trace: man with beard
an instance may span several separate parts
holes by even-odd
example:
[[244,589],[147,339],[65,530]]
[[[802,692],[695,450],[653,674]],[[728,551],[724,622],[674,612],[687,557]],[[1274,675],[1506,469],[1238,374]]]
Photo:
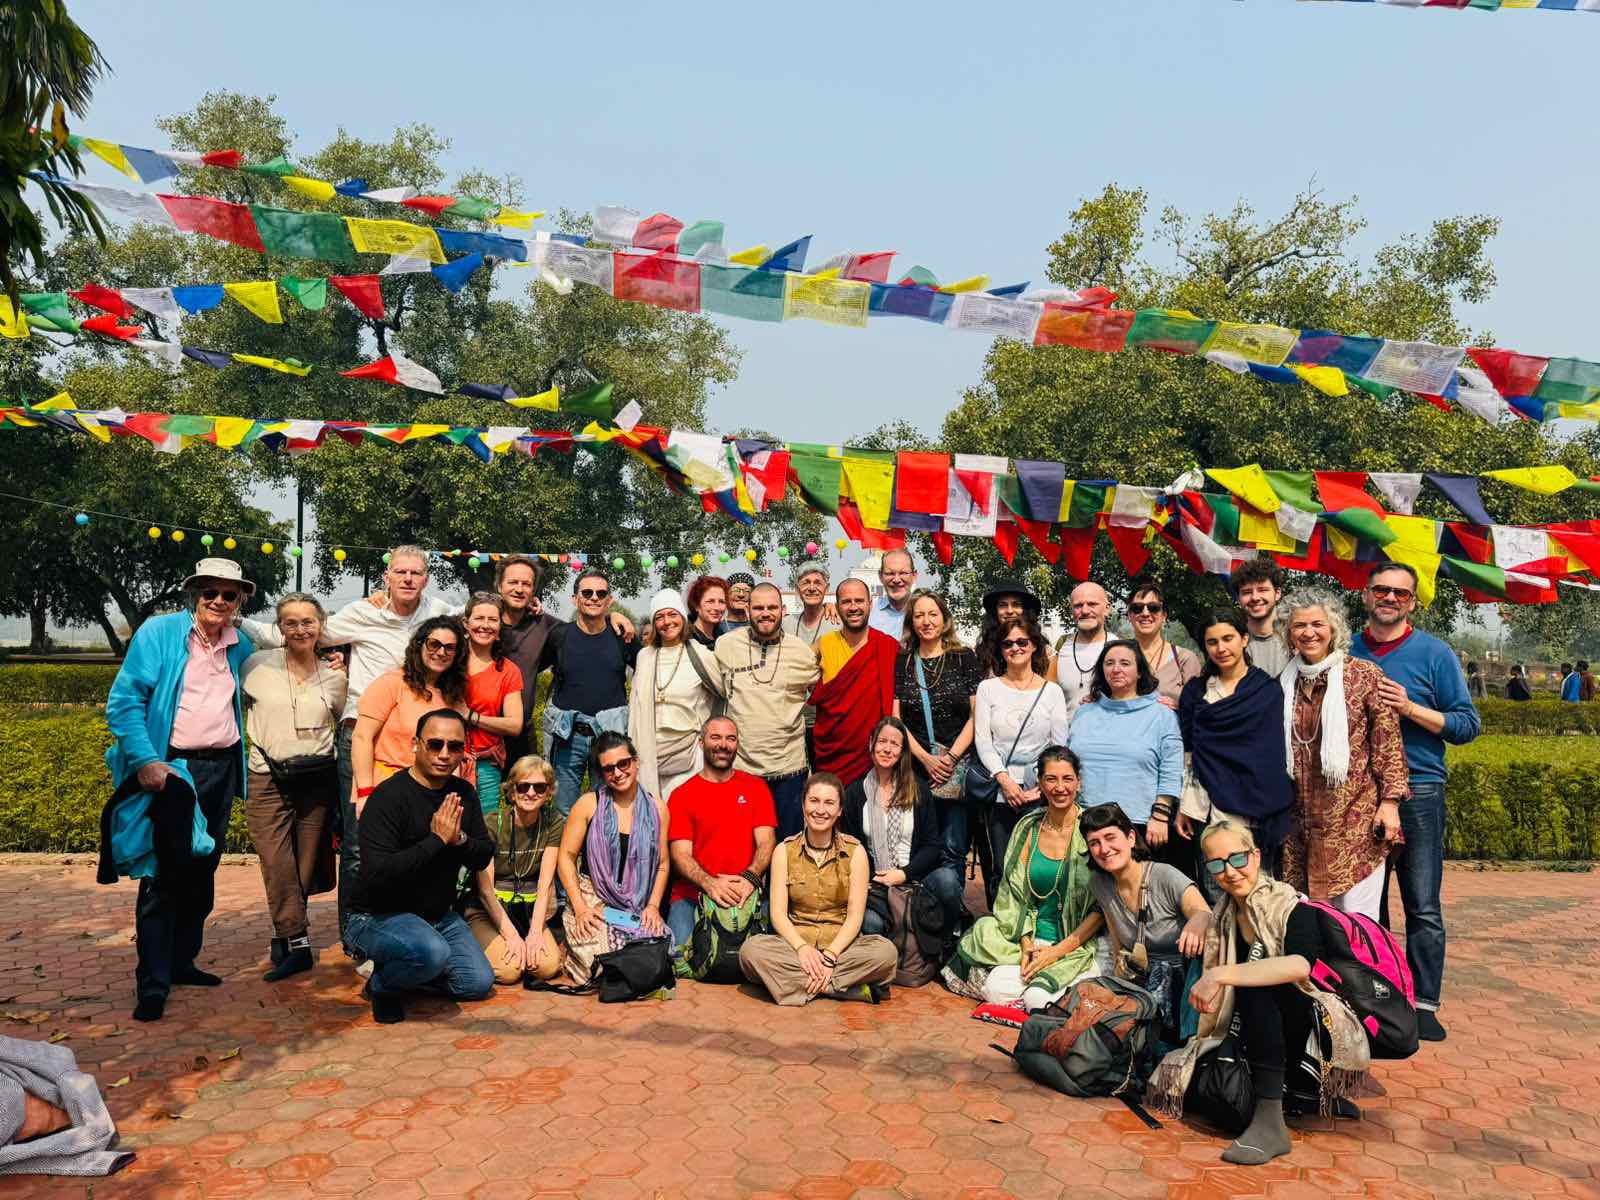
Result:
[[1106,620],[1109,609],[1109,600],[1103,586],[1092,582],[1083,582],[1070,593],[1070,605],[1075,627],[1073,632],[1061,645],[1057,659],[1057,680],[1065,696],[1069,724],[1079,705],[1086,701],[1095,678],[1098,662],[1107,640]]
[[869,624],[872,599],[866,584],[851,577],[837,587],[835,598],[843,628],[822,637],[816,645],[822,675],[811,696],[817,712],[814,734],[815,770],[836,774],[848,787],[871,770],[870,734],[879,719],[893,712],[893,670],[900,643]]
[[1249,653],[1251,664],[1276,678],[1288,663],[1291,656],[1289,649],[1279,635],[1276,626],[1277,607],[1282,594],[1283,574],[1279,566],[1266,559],[1258,558],[1244,562],[1233,571],[1230,582],[1239,608],[1245,613],[1249,635]]
[[[1440,1042],[1446,1035],[1437,1015],[1441,997],[1446,938],[1441,902],[1445,823],[1445,744],[1465,745],[1481,733],[1481,725],[1456,654],[1441,640],[1415,629],[1407,619],[1415,607],[1417,578],[1411,566],[1388,562],[1372,571],[1363,597],[1368,616],[1367,626],[1351,647],[1350,655],[1376,663],[1384,672],[1378,696],[1398,713],[1407,756],[1411,797],[1399,807],[1405,845],[1391,850],[1387,868],[1398,876],[1405,917],[1407,957],[1415,983],[1420,1038]],[[1388,889],[1385,885],[1384,914],[1387,923]]]
[[784,610],[781,592],[774,584],[762,582],[751,591],[749,601],[750,625],[719,636],[715,652],[727,699],[727,713],[739,730],[736,764],[739,769],[763,779],[770,790],[777,813],[780,838],[799,832],[802,826],[802,799],[807,769],[803,709],[821,672],[816,653],[803,641],[782,631]]
[[899,549],[885,552],[881,559],[879,576],[885,593],[870,606],[870,626],[890,637],[898,647],[904,632],[907,605],[918,576],[913,559],[907,550]]
[[[796,590],[803,606],[801,612],[784,619],[783,627],[786,634],[797,637],[814,648],[821,637],[838,627],[837,613],[826,602],[829,578],[826,569],[813,562],[802,568],[796,578]],[[813,733],[816,717],[815,705],[807,704],[804,710],[808,761],[814,763]]]
[[669,851],[675,876],[671,886],[668,919],[675,947],[682,949],[689,941],[703,895],[720,908],[737,908],[762,888],[776,842],[776,816],[771,794],[764,781],[734,767],[739,747],[739,729],[730,718],[710,717],[700,733],[705,765],[699,773],[678,786],[669,800]]

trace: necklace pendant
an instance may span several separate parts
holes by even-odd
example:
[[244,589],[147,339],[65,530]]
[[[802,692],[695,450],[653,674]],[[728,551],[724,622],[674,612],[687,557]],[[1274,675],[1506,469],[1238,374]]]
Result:
[[656,692],[656,702],[659,704],[664,702],[666,697],[666,689],[657,687]]

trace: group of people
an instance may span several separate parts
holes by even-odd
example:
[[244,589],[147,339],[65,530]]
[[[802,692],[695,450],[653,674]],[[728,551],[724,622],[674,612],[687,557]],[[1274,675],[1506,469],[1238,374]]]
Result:
[[[773,583],[711,577],[655,594],[642,630],[617,612],[603,571],[577,572],[570,622],[542,611],[537,560],[509,555],[459,612],[428,592],[428,555],[404,545],[390,552],[382,588],[330,615],[308,594],[285,595],[271,623],[238,618],[252,586],[230,559],[203,559],[185,585],[187,610],[148,621],[135,636],[107,703],[115,794],[103,817],[103,877],[139,876],[136,1019],[160,1019],[171,987],[221,982],[195,964],[232,802],[242,795],[272,914],[271,981],[313,966],[306,897],[333,887],[336,839],[339,932],[380,1022],[403,1020],[406,995],[429,988],[465,1000],[523,980],[587,982],[598,956],[644,938],[670,939],[681,967],[702,925],[740,932],[738,970],[785,1006],[824,996],[878,1002],[914,959],[955,993],[1038,1009],[1093,974],[1123,974],[1149,987],[1176,1042],[1184,1005],[1223,1022],[1243,1013],[1247,1053],[1281,1103],[1316,1008],[1296,896],[1385,919],[1389,875],[1398,877],[1423,1038],[1442,1039],[1444,746],[1476,737],[1480,723],[1456,656],[1411,623],[1417,578],[1404,564],[1379,565],[1362,593],[1367,625],[1353,637],[1342,596],[1314,587],[1284,595],[1279,569],[1263,560],[1242,564],[1231,577],[1235,601],[1203,619],[1199,654],[1170,641],[1161,587],[1138,581],[1126,601],[1132,637],[1111,636],[1111,597],[1092,581],[1071,592],[1072,632],[1054,649],[1040,630],[1041,601],[1018,581],[989,590],[976,648],[963,646],[943,597],[922,588],[906,551],[883,555],[880,593],[808,563],[794,579],[802,608],[791,616]],[[969,854],[979,859],[989,912],[974,921],[964,902]],[[529,741],[536,681],[553,674],[538,748]],[[1282,1111],[1248,1143],[1271,1158]],[[1184,988],[1187,959],[1205,968]]]

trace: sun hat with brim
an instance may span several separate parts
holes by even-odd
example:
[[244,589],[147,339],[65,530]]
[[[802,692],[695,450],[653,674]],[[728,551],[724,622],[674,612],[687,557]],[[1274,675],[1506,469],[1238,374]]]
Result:
[[1018,581],[1012,580],[1004,580],[986,592],[982,602],[985,613],[991,617],[996,616],[999,599],[1007,595],[1016,595],[1022,599],[1024,611],[1037,619],[1042,611],[1042,604],[1039,597]]
[[241,568],[237,562],[224,558],[203,558],[197,562],[193,573],[183,581],[183,589],[186,590],[198,582],[209,579],[224,582],[236,583],[245,597],[253,596],[256,589],[255,585],[244,577]]

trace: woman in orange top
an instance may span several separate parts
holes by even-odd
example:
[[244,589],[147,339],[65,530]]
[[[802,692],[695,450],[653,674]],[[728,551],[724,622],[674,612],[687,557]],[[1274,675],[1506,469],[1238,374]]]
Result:
[[[467,756],[461,773],[476,787],[484,814],[492,813],[499,807],[506,756],[506,738],[523,733],[523,676],[517,664],[506,658],[501,642],[501,607],[499,597],[489,592],[474,592],[469,599],[463,615],[468,637],[466,659],[467,684],[466,689],[468,735]],[[468,762],[473,773],[468,775]]]
[[375,786],[392,774],[409,769],[413,762],[417,722],[425,713],[442,707],[466,712],[467,663],[465,630],[458,618],[440,616],[424,621],[411,636],[402,667],[378,677],[361,695],[351,749],[354,802],[358,815]]

